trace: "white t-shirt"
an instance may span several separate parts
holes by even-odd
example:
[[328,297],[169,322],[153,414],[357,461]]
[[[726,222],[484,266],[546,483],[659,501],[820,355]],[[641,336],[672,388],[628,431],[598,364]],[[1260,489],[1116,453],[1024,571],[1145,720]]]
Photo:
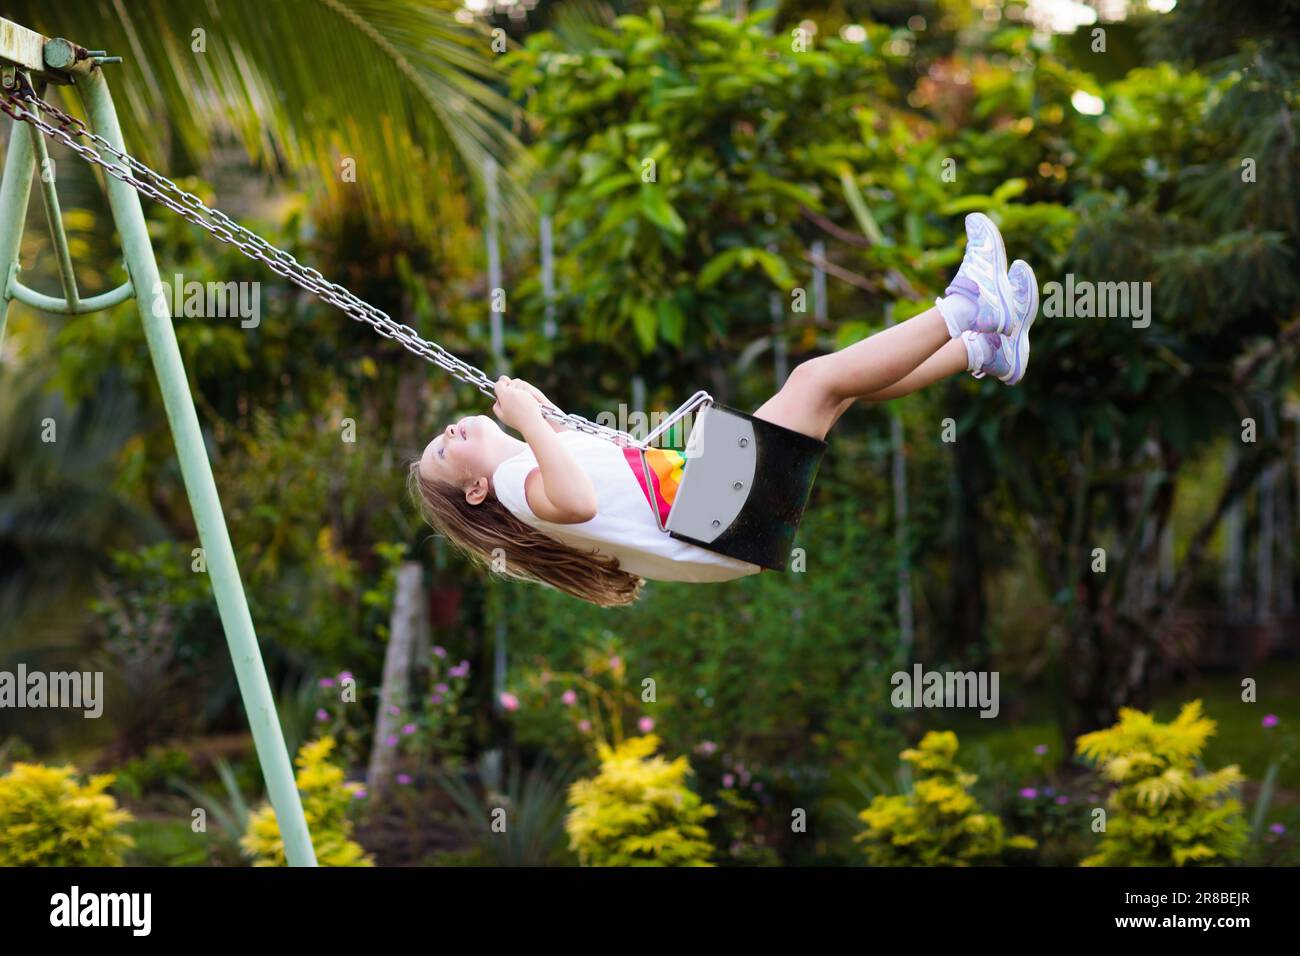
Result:
[[557,433],[569,453],[590,478],[597,492],[597,516],[589,521],[575,524],[557,524],[537,518],[526,501],[525,480],[538,463],[530,447],[499,465],[492,475],[493,492],[505,507],[517,517],[563,543],[588,551],[594,548],[602,554],[618,558],[621,569],[652,581],[720,582],[758,573],[762,567],[721,555],[673,537],[660,530],[653,511],[620,446],[582,432],[568,429]]

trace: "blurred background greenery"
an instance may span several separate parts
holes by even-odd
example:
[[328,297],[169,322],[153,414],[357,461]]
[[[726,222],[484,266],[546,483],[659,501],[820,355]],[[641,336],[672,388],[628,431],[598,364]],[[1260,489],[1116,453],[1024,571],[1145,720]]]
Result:
[[[177,331],[289,745],[353,783],[326,796],[338,860],[407,864],[627,862],[629,858],[745,865],[910,862],[857,846],[889,844],[925,763],[899,754],[930,730],[955,731],[972,781],[930,768],[1035,846],[979,845],[921,858],[1073,866],[1098,850],[1088,807],[1124,812],[1124,784],[1075,752],[1078,736],[1114,725],[1127,707],[1170,721],[1197,698],[1218,731],[1189,730],[1200,770],[1240,765],[1233,791],[1247,839],[1215,843],[1213,862],[1298,863],[1300,780],[1290,729],[1300,720],[1296,544],[1300,519],[1298,51],[1300,3],[836,0],[780,3],[352,0],[98,0],[57,6],[14,0],[9,18],[125,57],[108,71],[132,153],[369,301],[483,368],[528,378],[566,410],[671,409],[699,387],[739,408],[757,408],[796,363],[926,309],[961,260],[963,213],[985,209],[1042,281],[1151,282],[1153,322],[1045,316],[1035,328],[1033,369],[1018,389],[962,377],[896,404],[854,407],[838,424],[799,538],[808,570],[703,587],[652,583],[638,606],[614,612],[475,574],[421,524],[405,492],[405,464],[451,416],[486,412],[480,397],[159,208],[146,206],[163,280],[260,282],[261,322],[177,317]],[[71,319],[13,306],[0,360],[0,670],[103,669],[109,686],[105,717],[0,708],[0,771],[31,761],[115,775],[108,792],[133,815],[125,863],[275,863],[275,834],[253,829],[261,783],[207,579],[190,567],[198,543],[133,304]],[[599,842],[583,824],[612,811],[608,776],[632,765],[646,789],[688,787],[716,812],[690,816],[704,836],[677,847]],[[122,281],[111,218],[93,171],[52,145],[69,244],[87,295]],[[918,661],[930,670],[998,670],[1000,717],[893,707],[889,675]],[[421,620],[397,663],[400,710],[378,720],[397,587],[414,586]],[[21,255],[28,286],[58,288],[44,211],[33,202]],[[506,300],[503,350],[493,351],[488,244],[498,242]],[[629,741],[648,735],[693,773],[657,768]],[[1198,821],[1228,796],[1189,791],[1170,798]],[[504,806],[526,823],[506,841],[491,831],[491,809]],[[69,781],[22,778],[13,791],[51,793]],[[1122,860],[1174,863],[1165,843]],[[41,441],[43,419],[58,422],[58,442]],[[207,832],[193,832],[192,808],[206,808]]]

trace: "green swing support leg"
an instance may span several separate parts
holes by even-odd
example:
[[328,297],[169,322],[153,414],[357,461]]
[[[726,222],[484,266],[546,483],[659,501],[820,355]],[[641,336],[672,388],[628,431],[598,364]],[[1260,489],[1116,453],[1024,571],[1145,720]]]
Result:
[[[209,575],[270,800],[278,821],[287,861],[292,866],[316,866],[316,860],[293,772],[232,547],[165,296],[154,296],[160,280],[139,197],[132,187],[112,177],[106,177],[110,208],[121,239],[127,270],[176,447],[184,484],[196,523]],[[0,268],[4,268],[4,311],[15,294],[18,252],[35,162],[31,137],[38,134],[24,122],[13,123],[3,182],[0,186]],[[94,130],[116,148],[124,149],[121,130],[107,85],[100,68],[74,78]],[[88,301],[58,311],[87,311]],[[0,315],[0,343],[4,323]]]
[[[165,296],[154,296],[161,282],[137,191],[114,177],[106,177],[111,210],[122,240],[127,268],[175,443],[185,485],[205,555],[207,567],[268,792],[278,820],[288,863],[293,866],[315,866],[316,862],[292,768],[225,521]],[[75,79],[94,130],[117,149],[126,149],[111,97],[101,69]]]
[[27,124],[14,121],[11,127],[3,179],[0,183],[0,273],[0,293],[3,297],[3,307],[0,311],[0,347],[2,349],[10,302],[15,298],[11,290],[11,281],[15,276],[19,250],[35,167],[35,156],[32,141],[33,131]]

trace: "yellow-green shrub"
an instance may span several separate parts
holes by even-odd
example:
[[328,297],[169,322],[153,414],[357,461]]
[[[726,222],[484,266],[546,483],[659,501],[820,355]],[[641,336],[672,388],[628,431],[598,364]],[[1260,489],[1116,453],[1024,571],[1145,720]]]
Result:
[[[298,767],[297,784],[318,864],[333,867],[373,866],[374,862],[360,845],[350,839],[353,829],[348,813],[356,792],[362,789],[359,784],[345,782],[344,770],[327,759],[335,746],[334,738],[326,736],[304,745],[295,760]],[[240,841],[243,849],[254,858],[254,866],[287,866],[283,842],[273,808],[266,804],[250,816],[247,832]]]
[[684,778],[692,772],[684,756],[670,762],[661,756],[650,757],[659,746],[659,737],[649,734],[628,739],[614,748],[599,742],[600,771],[593,779],[576,781],[569,789],[570,811],[564,823],[573,848],[584,866],[706,866],[712,850],[702,823],[717,811],[684,785]]
[[1081,861],[1083,866],[1179,866],[1189,863],[1221,863],[1241,856],[1246,844],[1247,827],[1240,802],[1224,795],[1243,779],[1235,764],[1212,773],[1197,774],[1195,766],[1208,737],[1214,733],[1215,722],[1202,716],[1200,700],[1187,703],[1173,723],[1160,724],[1151,716],[1135,709],[1122,708],[1117,725],[1078,737],[1076,753],[1097,763],[1104,778],[1118,785],[1107,801],[1106,827],[1099,852]]
[[862,843],[870,866],[962,866],[996,862],[1007,848],[1034,848],[1034,840],[1020,836],[1005,838],[1002,821],[995,815],[981,811],[976,800],[966,790],[979,778],[961,769],[954,760],[959,746],[956,734],[949,732],[928,732],[917,747],[902,751],[901,758],[912,765],[915,776],[912,792],[901,795],[878,795],[858,816],[869,827],[854,838]]
[[115,799],[105,792],[114,779],[112,775],[93,776],[84,786],[78,782],[73,766],[51,767],[40,764],[16,763],[8,774],[0,778],[0,866],[121,866],[121,852],[134,844],[131,838],[119,832],[117,828],[133,819],[128,812],[117,808]]

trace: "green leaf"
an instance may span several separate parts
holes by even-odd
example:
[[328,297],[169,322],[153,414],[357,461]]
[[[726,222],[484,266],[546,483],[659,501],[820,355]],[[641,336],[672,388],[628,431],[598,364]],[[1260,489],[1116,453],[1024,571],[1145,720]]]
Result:
[[720,279],[730,271],[746,250],[740,249],[731,249],[720,253],[707,262],[698,274],[696,284],[698,288],[703,289],[709,288],[716,284]]
[[639,343],[644,353],[653,350],[656,340],[656,333],[658,320],[655,312],[648,303],[640,302],[633,309],[633,326]]
[[678,236],[685,234],[686,225],[666,198],[664,188],[655,184],[644,184],[641,190],[641,200],[640,207],[642,215],[661,229]]
[[685,326],[685,317],[677,303],[673,298],[663,298],[658,301],[658,329],[664,339],[675,346],[679,347],[683,346],[683,334]]

